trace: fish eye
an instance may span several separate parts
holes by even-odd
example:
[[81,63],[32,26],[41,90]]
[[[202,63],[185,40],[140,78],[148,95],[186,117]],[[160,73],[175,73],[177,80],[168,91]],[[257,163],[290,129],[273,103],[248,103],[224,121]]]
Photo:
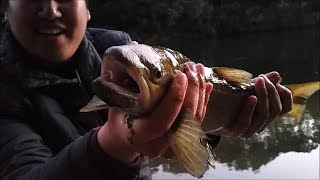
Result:
[[161,71],[157,70],[156,70],[154,74],[155,78],[161,78],[162,76],[162,75]]

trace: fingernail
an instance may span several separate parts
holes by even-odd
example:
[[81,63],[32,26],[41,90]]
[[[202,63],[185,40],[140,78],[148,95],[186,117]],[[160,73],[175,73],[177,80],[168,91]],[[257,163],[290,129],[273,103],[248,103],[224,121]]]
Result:
[[248,99],[247,103],[248,101],[248,107],[250,108],[254,108],[256,106],[257,102],[257,97],[253,95],[251,95]]

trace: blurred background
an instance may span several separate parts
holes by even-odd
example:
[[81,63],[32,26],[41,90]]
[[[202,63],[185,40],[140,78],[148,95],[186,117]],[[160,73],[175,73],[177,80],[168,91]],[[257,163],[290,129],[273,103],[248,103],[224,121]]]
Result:
[[[223,66],[239,68],[249,71],[255,76],[275,70],[283,76],[283,84],[298,83],[320,80],[319,75],[320,43],[320,0],[174,0],[137,0],[133,1],[121,0],[90,0],[89,5],[92,17],[89,26],[94,27],[100,27],[125,31],[129,33],[133,39],[141,43],[165,46],[181,52],[196,62],[200,62],[208,66]],[[320,98],[318,92],[310,98],[304,117],[300,120],[281,118],[275,121],[264,131],[258,136],[249,140],[223,138],[221,143],[215,151],[217,162],[215,169],[211,168],[204,174],[204,179],[319,179],[320,110],[319,105]],[[167,160],[158,158],[151,161],[153,179],[194,179],[179,164],[176,160]],[[3,12],[0,16],[1,28],[3,28]],[[206,118],[214,120],[214,116]]]

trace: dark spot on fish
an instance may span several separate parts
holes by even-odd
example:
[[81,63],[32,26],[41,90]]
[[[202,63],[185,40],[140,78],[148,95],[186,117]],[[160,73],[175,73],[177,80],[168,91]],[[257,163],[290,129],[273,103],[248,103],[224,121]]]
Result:
[[125,118],[125,123],[126,123],[128,128],[131,129],[133,125],[134,117],[129,115],[126,115]]

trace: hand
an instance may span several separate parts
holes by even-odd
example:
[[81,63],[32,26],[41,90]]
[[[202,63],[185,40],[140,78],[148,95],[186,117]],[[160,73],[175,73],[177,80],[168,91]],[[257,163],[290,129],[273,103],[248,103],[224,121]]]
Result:
[[278,72],[271,72],[264,75],[260,75],[259,77],[252,79],[252,82],[255,86],[256,96],[250,96],[245,103],[238,117],[235,121],[231,122],[227,127],[220,130],[215,133],[225,136],[239,137],[250,138],[255,134],[264,130],[266,126],[272,122],[276,117],[282,113],[286,113],[290,111],[292,107],[292,95],[290,90],[283,86],[279,84],[281,78]]
[[125,113],[116,108],[110,108],[107,123],[98,131],[98,141],[103,150],[111,156],[121,161],[129,164],[133,162],[136,157],[141,153],[150,157],[164,156],[168,157],[172,157],[172,152],[165,134],[171,126],[176,118],[182,106],[189,109],[199,120],[201,122],[205,114],[207,104],[212,88],[212,84],[208,83],[205,83],[203,75],[204,73],[204,68],[201,64],[196,65],[192,63],[185,63],[186,70],[185,74],[180,72],[174,77],[168,92],[155,110],[150,115],[136,119],[133,123],[132,128],[129,129],[125,123]]

